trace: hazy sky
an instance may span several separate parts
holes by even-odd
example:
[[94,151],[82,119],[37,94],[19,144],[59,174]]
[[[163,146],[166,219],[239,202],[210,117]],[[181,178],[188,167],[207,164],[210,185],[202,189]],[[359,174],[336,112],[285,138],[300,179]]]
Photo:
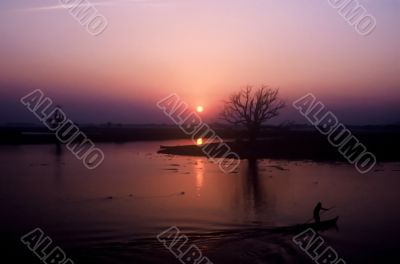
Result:
[[76,122],[105,122],[146,123],[167,121],[156,107],[155,101],[175,91],[190,105],[205,105],[204,115],[212,117],[219,111],[221,101],[244,85],[249,84],[257,85],[266,84],[280,88],[281,96],[288,101],[289,105],[279,120],[294,120],[306,123],[291,107],[291,101],[309,92],[313,93],[335,112],[342,122],[358,124],[400,122],[400,0],[378,0],[360,1],[377,20],[377,27],[370,36],[361,36],[329,5],[328,0],[141,0],[132,1],[124,0],[91,1],[108,20],[108,28],[98,36],[92,36],[70,15],[69,11],[61,7],[58,0],[0,0],[0,100],[1,106],[0,123],[30,121],[31,116],[19,103],[19,97],[36,88],[40,88],[69,113]]

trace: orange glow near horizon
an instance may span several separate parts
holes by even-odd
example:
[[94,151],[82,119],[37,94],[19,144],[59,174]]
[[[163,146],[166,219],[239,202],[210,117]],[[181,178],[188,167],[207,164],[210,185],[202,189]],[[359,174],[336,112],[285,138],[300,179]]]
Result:
[[202,138],[198,138],[196,142],[196,144],[200,146],[201,145],[203,144],[203,139]]

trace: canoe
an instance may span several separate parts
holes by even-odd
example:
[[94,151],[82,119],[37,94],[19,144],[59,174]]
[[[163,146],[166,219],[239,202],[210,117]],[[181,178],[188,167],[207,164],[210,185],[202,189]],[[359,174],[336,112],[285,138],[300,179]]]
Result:
[[334,227],[337,227],[337,222],[339,218],[339,216],[337,216],[337,217],[317,223],[315,222],[311,223],[307,223],[290,226],[285,227],[281,227],[275,228],[274,232],[275,231],[280,232],[285,232],[294,233],[303,231],[309,228],[311,228],[315,230],[316,231],[320,231],[327,230]]
[[265,231],[267,232],[288,233],[292,234],[296,233],[299,233],[309,228],[311,228],[316,231],[320,231],[327,230],[332,228],[337,227],[337,222],[339,218],[338,215],[337,217],[317,223],[313,222],[314,223],[307,223],[294,225],[290,226],[272,227],[259,227],[247,229],[247,231],[254,232],[261,232]]

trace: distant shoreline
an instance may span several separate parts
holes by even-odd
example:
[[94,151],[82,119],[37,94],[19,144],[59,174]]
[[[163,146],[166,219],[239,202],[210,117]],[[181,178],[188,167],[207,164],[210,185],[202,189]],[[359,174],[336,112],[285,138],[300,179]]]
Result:
[[[256,146],[250,148],[246,142],[227,142],[232,151],[239,155],[241,159],[271,159],[294,160],[331,161],[345,162],[346,160],[337,149],[330,145],[326,139],[322,135],[312,132],[299,132],[297,133],[288,133],[284,135],[257,141]],[[400,161],[400,139],[399,134],[368,134],[357,134],[360,140],[377,158],[377,162],[393,162]],[[203,152],[201,147],[194,145],[187,145],[183,146],[161,146],[158,153],[174,155],[191,156],[208,156]],[[216,148],[218,144],[214,143],[207,148]],[[216,158],[221,158],[221,155],[215,155]]]
[[[232,149],[238,153],[241,158],[247,158],[251,157],[296,160],[319,160],[344,161],[339,152],[329,144],[325,137],[321,135],[310,126],[297,125],[288,127],[265,127],[256,148],[246,150],[245,141],[233,142],[228,143]],[[191,139],[176,127],[167,125],[141,126],[80,126],[81,130],[92,140],[99,143],[122,143],[140,141],[152,141],[186,139]],[[371,126],[349,127],[361,142],[367,146],[369,151],[373,152],[377,157],[378,162],[382,161],[400,161],[400,126],[394,125],[386,126]],[[52,144],[56,144],[58,142],[55,136],[49,132],[46,128],[30,126],[9,126],[0,128],[0,145]],[[178,155],[197,156],[205,156],[197,146],[191,145],[160,149],[159,153]],[[213,128],[219,136],[225,139],[245,139],[245,133],[239,130],[235,130],[221,126]]]

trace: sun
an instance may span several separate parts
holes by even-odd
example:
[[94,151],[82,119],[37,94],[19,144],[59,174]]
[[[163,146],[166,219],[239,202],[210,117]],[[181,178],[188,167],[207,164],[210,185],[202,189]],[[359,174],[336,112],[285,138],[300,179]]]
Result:
[[199,113],[202,113],[204,111],[204,107],[200,105],[196,107],[196,111]]

